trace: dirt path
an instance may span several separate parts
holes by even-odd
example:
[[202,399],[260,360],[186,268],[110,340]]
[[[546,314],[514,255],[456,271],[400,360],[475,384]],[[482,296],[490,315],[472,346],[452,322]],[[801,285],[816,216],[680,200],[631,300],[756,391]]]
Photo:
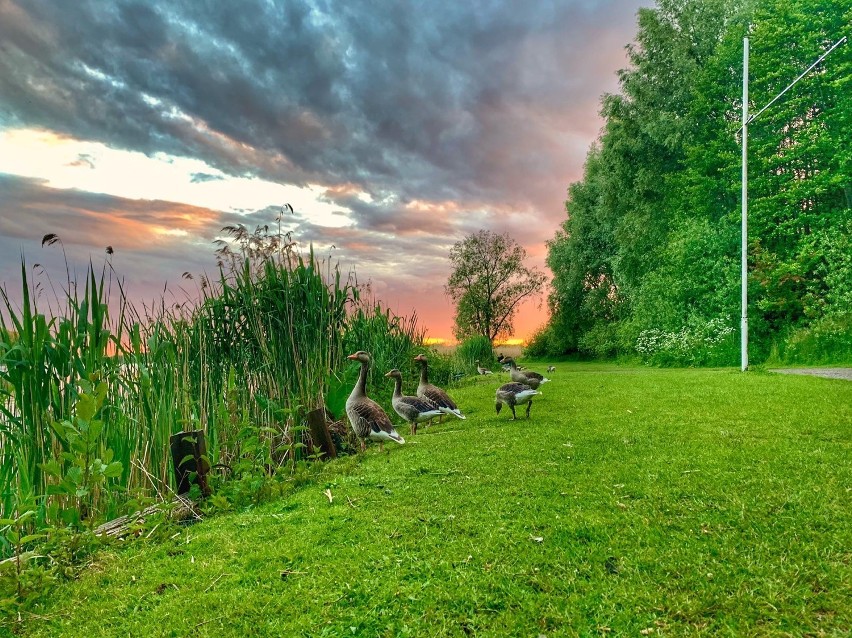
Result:
[[852,381],[852,368],[785,368],[781,369],[768,369],[771,372],[786,374],[794,374],[811,375],[837,379],[843,379]]

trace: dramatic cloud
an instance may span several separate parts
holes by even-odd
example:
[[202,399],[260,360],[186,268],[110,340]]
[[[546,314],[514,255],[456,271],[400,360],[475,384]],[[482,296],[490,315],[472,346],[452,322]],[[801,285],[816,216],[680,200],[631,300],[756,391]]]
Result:
[[[191,158],[201,165],[187,173],[187,185],[228,187],[230,178],[309,188],[325,212],[313,219],[306,205],[292,222],[300,240],[321,243],[376,282],[376,289],[407,303],[413,285],[439,303],[445,316],[436,331],[447,335],[451,311],[440,289],[447,276],[446,252],[453,242],[482,227],[513,233],[542,265],[545,247],[564,214],[562,204],[568,184],[579,177],[587,148],[599,132],[599,95],[617,89],[615,71],[624,65],[624,46],[632,40],[638,0],[487,2],[376,3],[364,0],[330,3],[324,0],[252,1],[209,3],[168,0],[137,2],[0,0],[0,130],[43,129],[60,137],[158,157]],[[35,212],[38,205],[74,241],[85,242],[86,226],[98,238],[109,218],[121,231],[152,239],[142,228],[171,228],[185,233],[187,270],[203,261],[201,248],[222,217],[285,204],[274,199],[244,211],[210,205],[191,224],[181,218],[180,205],[136,199],[140,194],[105,189],[111,203],[93,213],[86,195],[65,190],[50,198],[44,182],[18,183],[18,210]],[[82,149],[65,166],[78,171],[99,171],[101,160]],[[12,237],[35,239],[35,234],[4,234],[14,215],[3,202],[4,249]],[[423,317],[422,295],[409,298]]]

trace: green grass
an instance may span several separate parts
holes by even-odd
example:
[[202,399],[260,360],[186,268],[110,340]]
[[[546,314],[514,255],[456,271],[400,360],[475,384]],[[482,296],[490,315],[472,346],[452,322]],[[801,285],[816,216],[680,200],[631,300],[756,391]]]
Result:
[[493,390],[507,375],[481,378],[452,391],[469,419],[449,421],[418,434],[410,443],[329,463],[317,479],[285,498],[247,511],[221,515],[185,529],[170,541],[103,551],[78,581],[58,587],[48,603],[24,624],[26,636],[642,636],[848,636],[852,622],[852,382],[725,370],[680,370],[561,364],[534,404],[530,421],[494,415]]

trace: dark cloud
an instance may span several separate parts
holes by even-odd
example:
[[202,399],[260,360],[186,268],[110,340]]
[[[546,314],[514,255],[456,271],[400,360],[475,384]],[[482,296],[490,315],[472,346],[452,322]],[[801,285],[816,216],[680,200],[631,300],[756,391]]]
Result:
[[[579,177],[588,145],[599,132],[598,96],[617,87],[614,71],[625,64],[624,47],[632,38],[639,0],[536,0],[522,4],[497,0],[378,3],[368,0],[312,0],[217,2],[178,0],[116,1],[0,0],[0,125],[38,127],[147,154],[162,153],[198,158],[229,175],[253,175],[279,183],[318,184],[328,189],[327,200],[353,212],[354,226],[345,230],[314,227],[300,213],[290,224],[300,232],[310,232],[380,267],[396,247],[414,259],[443,252],[466,233],[484,227],[509,232],[538,254],[565,214],[562,205],[568,183]],[[73,203],[37,200],[47,205],[52,223],[74,237],[76,215],[91,216]],[[128,214],[150,224],[152,211],[124,201]],[[213,174],[198,172],[192,182],[216,179]],[[35,210],[36,203],[19,200],[20,211]],[[430,276],[438,277],[438,267],[429,261]],[[81,156],[74,165],[93,161]],[[357,251],[366,242],[373,250]]]
[[216,175],[200,172],[192,173],[190,181],[193,183],[201,183],[215,181],[220,181],[225,178],[221,175]]
[[[516,3],[389,3],[380,9],[372,2],[325,3],[304,1],[219,3],[177,2],[6,2],[0,7],[0,107],[22,124],[43,125],[73,135],[150,153],[160,151],[198,157],[234,174],[257,173],[275,180],[320,180],[324,183],[352,182],[417,198],[500,198],[505,201],[530,200],[513,186],[542,172],[552,173],[552,153],[566,144],[559,140],[578,128],[593,136],[597,129],[596,104],[602,88],[612,88],[637,4],[611,0],[596,2],[532,2],[519,12]],[[610,48],[600,47],[600,34],[613,30],[618,34]]]

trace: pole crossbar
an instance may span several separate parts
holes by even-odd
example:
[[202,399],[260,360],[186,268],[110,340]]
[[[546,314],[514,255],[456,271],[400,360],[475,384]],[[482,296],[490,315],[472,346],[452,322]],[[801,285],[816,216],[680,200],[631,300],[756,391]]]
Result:
[[821,62],[836,48],[848,40],[846,36],[844,36],[824,53],[823,55],[804,71],[774,98],[756,113],[750,116],[747,123],[751,123],[753,121],[773,104],[791,88]]

